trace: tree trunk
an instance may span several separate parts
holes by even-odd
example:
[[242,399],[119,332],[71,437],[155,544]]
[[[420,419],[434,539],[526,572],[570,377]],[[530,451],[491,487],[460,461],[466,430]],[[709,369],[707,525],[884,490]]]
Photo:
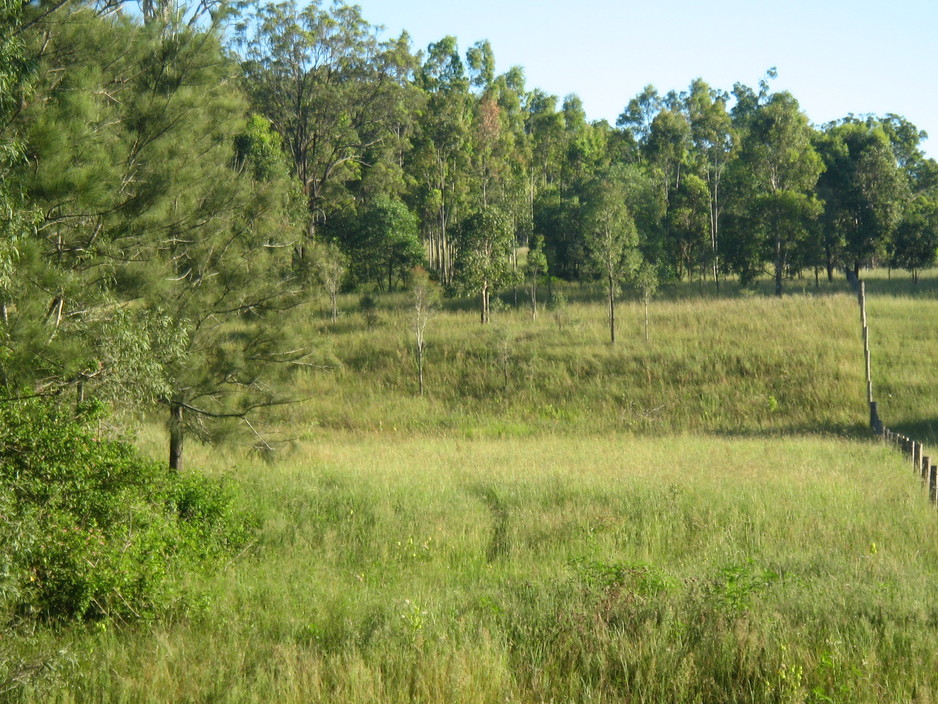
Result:
[[646,343],[649,341],[649,330],[648,307],[648,299],[646,296],[644,299],[644,336]]
[[609,319],[610,323],[610,340],[611,344],[615,344],[615,309],[614,305],[615,301],[614,284],[612,277],[609,277],[608,286]]
[[776,297],[782,297],[782,280],[784,264],[782,254],[782,242],[780,237],[777,237],[776,242],[775,276],[775,293]]
[[183,408],[180,404],[173,403],[170,407],[171,414],[169,427],[170,433],[169,464],[170,469],[181,473],[183,466]]
[[423,363],[423,348],[422,344],[418,344],[417,349],[418,382],[420,396],[424,396],[424,386]]
[[480,322],[484,324],[488,323],[489,318],[488,313],[489,313],[488,306],[488,287],[487,282],[484,282],[481,289],[481,313]]

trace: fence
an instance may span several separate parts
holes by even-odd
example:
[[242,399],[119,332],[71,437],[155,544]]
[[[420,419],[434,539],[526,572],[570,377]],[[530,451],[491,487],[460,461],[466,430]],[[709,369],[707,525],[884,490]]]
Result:
[[860,310],[863,337],[867,395],[870,417],[870,429],[885,442],[904,454],[911,463],[914,472],[921,477],[922,484],[927,486],[930,500],[938,505],[938,465],[931,464],[931,458],[926,454],[923,443],[886,428],[879,416],[878,405],[873,395],[871,357],[869,329],[867,323],[865,285],[852,271],[847,270],[847,279],[857,293]]

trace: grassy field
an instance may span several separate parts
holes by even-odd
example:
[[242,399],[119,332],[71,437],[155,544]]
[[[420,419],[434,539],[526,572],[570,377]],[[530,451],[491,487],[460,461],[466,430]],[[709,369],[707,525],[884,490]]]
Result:
[[656,702],[933,701],[938,691],[934,654],[938,648],[938,520],[908,468],[880,445],[835,439],[754,439],[541,437],[510,440],[421,439],[339,433],[297,452],[290,463],[263,468],[230,459],[227,471],[242,480],[262,526],[255,547],[198,592],[176,620],[128,630],[76,630],[61,634],[55,644],[71,654],[60,685],[34,693],[36,701],[113,702],[460,702],[633,701]]
[[933,275],[916,285],[912,284],[908,277],[897,275],[887,278],[881,271],[874,275],[866,274],[867,304],[873,364],[874,396],[878,402],[883,420],[890,428],[926,442],[938,443],[938,392],[935,385],[938,344],[938,279]]
[[[11,650],[25,667],[44,665],[41,675],[5,695],[20,702],[938,702],[938,516],[904,459],[868,438],[857,300],[839,285],[804,288],[782,299],[673,287],[651,305],[651,340],[643,340],[641,306],[622,303],[620,343],[609,346],[603,313],[581,288],[567,291],[567,304],[537,316],[507,309],[485,330],[468,310],[443,310],[429,323],[428,395],[417,396],[405,297],[382,299],[377,324],[369,328],[350,300],[339,323],[297,318],[297,329],[312,340],[318,353],[294,381],[295,392],[311,401],[281,408],[266,422],[284,441],[284,451],[267,463],[233,444],[219,449],[190,443],[190,467],[236,478],[259,525],[256,541],[217,576],[192,585],[192,596],[168,620],[130,627],[96,626],[37,632]],[[937,402],[931,399],[936,288],[903,279],[867,276],[876,391],[886,423],[936,439]],[[146,427],[139,440],[151,453],[163,455],[161,429]]]
[[[409,311],[401,297],[385,302],[372,329],[352,310],[335,325],[320,322],[312,340],[318,352],[314,368],[294,381],[297,395],[312,399],[308,404],[287,407],[274,421],[276,427],[300,427],[313,434],[323,429],[397,431],[515,436],[545,432],[699,432],[741,435],[800,432],[854,434],[862,430],[866,415],[861,339],[854,298],[842,283],[817,295],[798,294],[778,300],[761,296],[696,297],[681,290],[668,292],[650,308],[650,340],[643,339],[643,306],[633,301],[619,305],[619,340],[610,346],[604,310],[599,305],[575,302],[541,313],[535,321],[525,308],[502,311],[488,327],[479,326],[471,312],[443,312],[431,320],[427,330],[426,397],[418,397]],[[590,293],[572,289],[568,301]]]

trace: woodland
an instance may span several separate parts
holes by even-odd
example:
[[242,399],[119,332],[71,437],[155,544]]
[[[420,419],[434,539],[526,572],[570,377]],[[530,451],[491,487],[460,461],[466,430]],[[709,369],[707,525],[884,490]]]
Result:
[[[467,302],[462,328],[488,330],[500,306],[513,305],[537,316],[549,291],[573,283],[586,285],[603,309],[605,341],[617,343],[616,311],[624,293],[646,303],[663,287],[691,282],[702,292],[734,285],[750,291],[767,278],[776,297],[871,268],[908,271],[914,286],[938,254],[938,163],[923,152],[924,133],[901,115],[854,115],[816,126],[791,93],[772,90],[773,68],[757,86],[712,87],[702,79],[664,93],[650,85],[624,102],[617,124],[589,120],[576,93],[561,98],[527,85],[521,66],[499,73],[489,41],[461,47],[453,36],[415,48],[407,34],[388,39],[353,6],[338,3],[192,2],[98,0],[0,0],[0,466],[4,482],[0,496],[0,613],[8,623],[63,619],[143,618],[157,611],[163,570],[146,555],[171,553],[193,563],[241,551],[251,530],[233,513],[226,487],[185,474],[185,437],[219,440],[234,427],[253,435],[262,451],[274,451],[253,420],[263,412],[283,413],[301,400],[293,392],[295,376],[321,364],[320,341],[299,334],[291,323],[300,315],[336,322],[340,300],[355,296],[366,318],[381,295],[405,296],[413,309],[421,396],[426,312],[441,299]],[[168,463],[140,460],[124,442],[103,440],[144,415],[169,427]],[[89,536],[104,532],[134,505],[147,539],[102,538],[102,554],[67,540],[53,550],[47,536],[80,525]],[[523,293],[507,304],[497,296],[509,289]]]
[[9,0],[3,13],[0,76],[3,222],[0,274],[1,381],[6,397],[75,395],[129,406],[162,405],[177,428],[172,464],[180,467],[182,428],[276,402],[275,384],[264,373],[302,362],[305,349],[276,324],[278,313],[326,290],[334,303],[339,292],[379,293],[409,287],[416,269],[425,269],[447,294],[477,296],[482,323],[488,320],[492,293],[525,282],[532,287],[549,279],[602,282],[615,341],[615,298],[624,283],[651,294],[660,283],[691,279],[719,284],[728,276],[749,284],[767,269],[780,296],[791,277],[833,278],[838,270],[874,264],[917,272],[933,263],[938,243],[938,165],[920,150],[924,134],[900,115],[852,116],[818,128],[801,110],[794,95],[771,91],[772,70],[756,88],[737,83],[729,94],[697,79],[685,91],[661,94],[651,85],[625,103],[616,125],[588,121],[576,94],[559,99],[527,85],[520,66],[498,75],[492,46],[482,40],[462,52],[451,36],[416,52],[407,35],[385,40],[354,6],[277,4],[76,3],[24,4]]

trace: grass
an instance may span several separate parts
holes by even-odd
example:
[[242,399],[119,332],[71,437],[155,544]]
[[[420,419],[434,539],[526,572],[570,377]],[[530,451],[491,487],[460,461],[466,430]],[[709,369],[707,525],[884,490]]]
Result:
[[915,286],[908,277],[894,274],[888,278],[881,272],[866,276],[868,322],[870,331],[874,389],[874,397],[878,402],[881,417],[891,429],[927,443],[938,443],[938,397],[933,380],[936,372],[935,355],[938,345],[938,283],[934,277],[928,277]]
[[932,701],[938,691],[933,655],[938,644],[938,602],[931,588],[938,576],[938,521],[908,467],[881,446],[829,438],[726,439],[673,436],[661,440],[620,434],[598,438],[446,439],[338,433],[263,471],[240,461],[227,469],[242,481],[263,525],[255,550],[202,589],[212,608],[140,629],[67,632],[59,642],[74,658],[60,686],[34,693],[36,701],[400,702],[685,701]]
[[313,338],[321,358],[316,367],[295,379],[296,394],[314,401],[285,411],[274,424],[300,426],[310,433],[327,429],[506,435],[522,435],[546,432],[698,432],[749,435],[819,431],[843,435],[860,433],[866,415],[861,340],[853,298],[843,283],[818,295],[797,294],[780,300],[761,297],[690,298],[674,290],[652,305],[650,341],[643,340],[641,304],[629,300],[619,305],[619,341],[610,346],[604,310],[595,304],[571,303],[558,310],[544,311],[534,320],[525,308],[497,313],[494,324],[483,328],[467,313],[444,311],[432,319],[427,332],[426,397],[418,398],[408,311],[400,297],[383,305],[379,325],[371,330],[352,312],[334,327],[323,323]]
[[[312,401],[277,409],[265,422],[292,448],[267,464],[235,447],[187,446],[189,466],[236,477],[261,526],[254,546],[211,580],[192,584],[192,595],[169,620],[129,627],[97,626],[36,633],[1,652],[43,672],[5,695],[28,702],[916,702],[938,702],[938,592],[938,518],[905,460],[868,438],[857,300],[842,283],[802,286],[781,300],[723,287],[719,295],[696,285],[671,286],[651,305],[651,341],[641,335],[642,309],[630,300],[620,305],[620,340],[608,345],[605,318],[587,288],[567,291],[570,303],[532,319],[524,310],[502,310],[487,330],[457,305],[439,312],[428,327],[427,396],[417,396],[405,295],[382,298],[378,325],[369,329],[350,298],[337,325],[308,312],[294,321],[300,339],[313,341],[317,353],[292,380],[293,392]],[[938,411],[931,399],[934,284],[867,274],[876,393],[887,424],[934,439]],[[165,438],[157,426],[142,431],[140,444],[162,457]]]

